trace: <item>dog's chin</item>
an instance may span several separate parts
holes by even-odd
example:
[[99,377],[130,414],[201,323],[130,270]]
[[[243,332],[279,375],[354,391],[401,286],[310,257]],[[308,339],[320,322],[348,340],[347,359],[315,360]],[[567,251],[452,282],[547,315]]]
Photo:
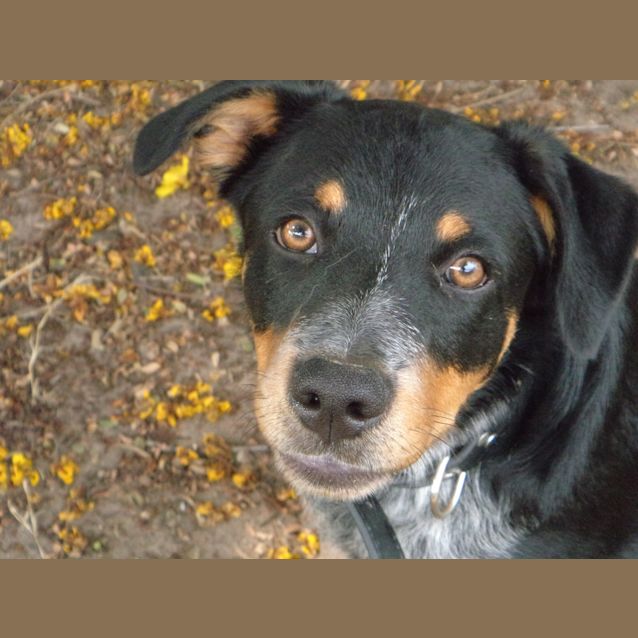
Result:
[[276,463],[280,471],[299,492],[306,495],[334,501],[355,501],[363,499],[390,483],[393,478],[392,474],[375,472],[354,466],[340,461],[329,455],[312,456],[303,454],[286,453],[276,450],[274,454]]

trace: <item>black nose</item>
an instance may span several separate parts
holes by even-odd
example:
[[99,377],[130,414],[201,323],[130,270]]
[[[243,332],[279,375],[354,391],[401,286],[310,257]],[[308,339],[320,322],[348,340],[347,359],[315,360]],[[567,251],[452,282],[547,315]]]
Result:
[[393,395],[392,381],[378,371],[370,368],[337,363],[321,358],[314,358],[298,363],[294,368],[291,382],[290,395],[293,408],[301,421],[307,428],[315,432],[328,443],[344,439],[354,438],[378,424],[389,406]]

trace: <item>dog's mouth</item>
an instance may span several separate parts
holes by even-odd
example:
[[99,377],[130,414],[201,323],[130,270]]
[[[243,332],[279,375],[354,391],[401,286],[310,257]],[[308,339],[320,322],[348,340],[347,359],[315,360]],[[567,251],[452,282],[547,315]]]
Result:
[[384,472],[373,471],[346,463],[329,454],[315,455],[310,455],[275,451],[275,457],[279,467],[283,474],[287,476],[292,483],[300,487],[302,491],[322,497],[340,500],[349,500],[362,498],[374,492],[391,479],[391,474]]

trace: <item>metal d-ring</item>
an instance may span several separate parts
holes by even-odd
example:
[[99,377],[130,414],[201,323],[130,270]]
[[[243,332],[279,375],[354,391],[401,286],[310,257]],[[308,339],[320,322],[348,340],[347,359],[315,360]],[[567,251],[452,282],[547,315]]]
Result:
[[[454,470],[447,474],[447,469],[452,457],[447,455],[441,462],[438,467],[431,486],[430,504],[432,512],[436,518],[443,519],[450,515],[456,508],[460,501],[467,476],[467,472],[458,470]],[[456,480],[452,495],[447,504],[442,503],[440,497],[440,491],[444,480],[456,478]]]

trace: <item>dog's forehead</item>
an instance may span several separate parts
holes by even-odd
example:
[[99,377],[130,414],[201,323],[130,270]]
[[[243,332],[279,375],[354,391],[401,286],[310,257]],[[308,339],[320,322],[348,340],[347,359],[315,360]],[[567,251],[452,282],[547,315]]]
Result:
[[451,114],[417,105],[392,101],[369,101],[321,105],[297,126],[281,148],[281,160],[274,169],[285,188],[280,191],[282,197],[308,197],[310,193],[326,204],[328,210],[348,208],[351,213],[369,214],[368,223],[374,223],[374,211],[378,213],[378,221],[387,220],[388,215],[399,216],[410,203],[418,213],[438,217],[453,209],[488,214],[503,207],[504,201],[518,198],[520,204],[525,194],[502,150],[500,140],[491,131]]

